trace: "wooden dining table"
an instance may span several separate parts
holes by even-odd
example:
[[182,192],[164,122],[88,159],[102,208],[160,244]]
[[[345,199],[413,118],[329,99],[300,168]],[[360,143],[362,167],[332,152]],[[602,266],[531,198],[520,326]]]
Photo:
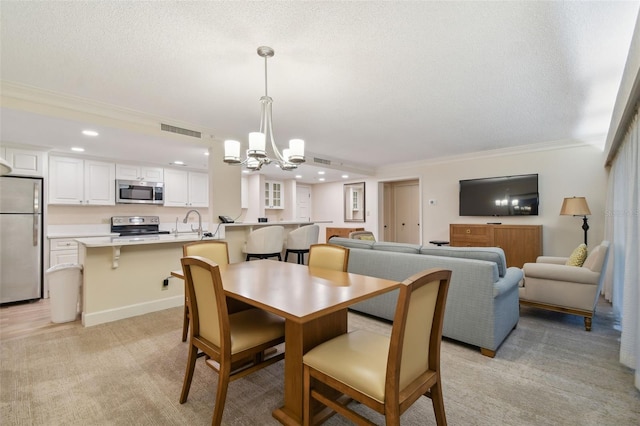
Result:
[[[334,337],[347,332],[347,307],[358,302],[393,290],[399,287],[399,282],[361,275],[272,260],[258,260],[219,266],[226,298],[237,300],[283,317],[285,324],[284,405],[273,411],[273,416],[284,425],[302,424],[303,404],[303,355],[317,345]],[[182,270],[170,272],[173,276],[184,279]]]

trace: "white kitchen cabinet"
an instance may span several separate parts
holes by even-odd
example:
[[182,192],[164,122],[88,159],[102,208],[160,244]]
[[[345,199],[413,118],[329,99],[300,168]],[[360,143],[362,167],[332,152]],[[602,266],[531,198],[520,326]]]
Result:
[[283,183],[278,181],[265,181],[264,191],[265,199],[265,208],[270,209],[284,209],[283,196]]
[[115,205],[115,164],[69,157],[57,157],[51,156],[49,164],[49,204],[94,205]]
[[123,164],[116,164],[116,179],[155,182],[164,182],[164,169],[157,167],[150,167],[133,165]]
[[208,173],[193,172],[171,169],[164,169],[165,206],[190,207],[209,207],[209,200]]
[[43,152],[6,147],[4,151],[4,158],[12,167],[11,175],[29,176],[44,177],[44,169],[45,153]]
[[64,263],[78,263],[78,244],[73,239],[65,238],[50,238],[49,267]]

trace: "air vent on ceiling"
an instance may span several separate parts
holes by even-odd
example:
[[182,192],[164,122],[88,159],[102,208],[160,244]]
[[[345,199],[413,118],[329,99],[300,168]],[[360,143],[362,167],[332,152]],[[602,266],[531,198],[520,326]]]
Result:
[[162,123],[161,124],[161,130],[164,131],[175,133],[192,137],[198,138],[202,138],[201,132],[196,131],[188,129],[181,128]]
[[313,160],[314,163],[317,163],[327,165],[331,165],[331,161],[330,160],[314,157]]

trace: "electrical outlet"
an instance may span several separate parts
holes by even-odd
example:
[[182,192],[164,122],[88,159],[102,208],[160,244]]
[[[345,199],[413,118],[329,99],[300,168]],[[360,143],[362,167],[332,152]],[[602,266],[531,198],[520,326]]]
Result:
[[169,280],[170,279],[166,278],[163,280],[162,289],[163,290],[167,290],[169,287]]

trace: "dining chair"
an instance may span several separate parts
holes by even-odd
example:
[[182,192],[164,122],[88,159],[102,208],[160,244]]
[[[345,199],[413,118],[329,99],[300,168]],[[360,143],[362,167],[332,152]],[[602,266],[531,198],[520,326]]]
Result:
[[310,246],[309,255],[308,266],[346,272],[348,266],[349,252],[348,248],[332,244],[314,244]]
[[[183,256],[200,256],[211,260],[218,265],[229,264],[228,246],[225,241],[208,240],[204,241],[200,240],[183,245]],[[183,325],[182,341],[185,342],[187,339],[189,323],[190,322],[189,311],[188,294],[185,288],[185,299]]]
[[[440,351],[445,304],[451,275],[451,271],[438,268],[433,268],[414,275],[401,283],[391,335],[387,336],[364,330],[359,330],[340,335],[310,350],[303,357],[304,369],[303,424],[308,425],[325,420],[335,411],[356,424],[374,425],[365,416],[350,409],[346,404],[353,399],[383,415],[387,425],[399,425],[401,415],[423,394],[431,399],[437,424],[446,426],[446,419],[441,384],[440,365]],[[312,399],[326,407],[316,417],[311,418]],[[342,394],[350,399],[345,403]]]
[[248,261],[252,258],[265,259],[272,257],[276,257],[281,260],[281,253],[283,249],[284,241],[284,230],[283,226],[275,225],[277,226],[267,226],[255,230],[249,233],[247,240],[243,248],[243,251],[246,255],[246,261]]
[[309,253],[310,245],[318,243],[319,227],[318,225],[305,225],[288,233],[285,247],[286,247],[284,262],[288,262],[288,256],[291,252],[297,254],[297,264],[304,264],[304,254]]
[[186,403],[199,351],[205,354],[207,365],[216,371],[219,376],[212,421],[212,425],[220,425],[222,418],[229,383],[283,359],[285,354],[280,351],[267,358],[264,351],[284,342],[284,319],[260,309],[254,308],[231,314],[228,313],[219,266],[204,257],[196,256],[188,256],[181,259],[187,290],[189,294],[191,319],[188,360],[180,400],[181,404]]

